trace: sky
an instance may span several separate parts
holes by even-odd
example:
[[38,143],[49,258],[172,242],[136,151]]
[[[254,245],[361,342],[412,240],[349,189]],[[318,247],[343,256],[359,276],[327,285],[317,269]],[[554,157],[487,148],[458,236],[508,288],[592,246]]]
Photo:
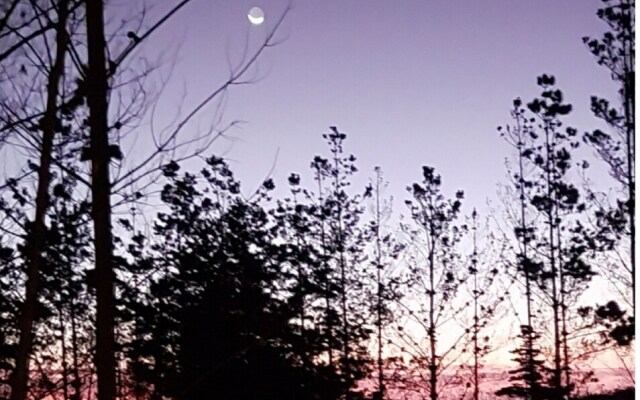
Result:
[[[258,83],[231,88],[223,110],[223,121],[244,120],[242,126],[229,132],[237,138],[236,142],[219,141],[213,149],[228,159],[247,192],[254,190],[272,169],[276,183],[283,187],[290,172],[306,174],[313,155],[328,153],[321,136],[332,124],[348,135],[344,149],[357,155],[361,172],[356,182],[364,187],[376,165],[382,166],[399,209],[406,194],[405,187],[420,178],[422,165],[434,166],[443,176],[445,192],[465,189],[468,205],[482,207],[486,199],[495,198],[497,183],[505,181],[504,159],[511,149],[496,133],[496,127],[509,122],[509,111],[513,98],[522,97],[526,102],[539,93],[535,78],[542,73],[552,73],[575,111],[566,121],[582,132],[600,126],[589,111],[589,96],[597,94],[615,98],[615,90],[606,71],[597,64],[580,39],[586,35],[599,36],[605,26],[595,15],[599,0],[543,0],[437,1],[291,0],[292,8],[276,37],[283,40],[263,54],[258,63]],[[228,60],[237,62],[246,43],[254,50],[290,2],[281,0],[193,0],[149,40],[143,54],[153,61],[162,56],[166,72],[171,67],[170,81],[161,96],[154,123],[161,126],[164,118],[175,114],[178,99],[186,110],[221,84],[228,75]],[[252,26],[246,16],[251,6],[261,6],[267,18],[262,26]],[[148,15],[159,15],[170,2],[155,4]],[[198,119],[199,126],[208,122],[214,107],[210,107]]]
[[[253,52],[289,4],[293,6],[275,37],[280,41],[260,57],[254,83],[231,88],[223,106],[221,126],[237,119],[245,122],[230,132],[237,140],[216,142],[211,151],[226,158],[248,195],[270,174],[286,195],[286,177],[292,172],[301,174],[307,187],[312,187],[309,164],[315,154],[329,154],[321,136],[332,125],[348,134],[344,149],[357,155],[360,172],[354,181],[356,193],[362,190],[379,165],[390,183],[387,194],[394,197],[396,215],[405,212],[406,186],[421,179],[421,166],[431,165],[442,175],[444,192],[452,196],[458,188],[466,192],[466,212],[473,206],[487,214],[486,200],[497,202],[498,183],[506,183],[505,160],[511,149],[497,134],[496,127],[510,122],[509,111],[516,96],[528,102],[540,93],[535,79],[543,73],[552,74],[574,111],[565,122],[582,132],[603,127],[589,112],[590,96],[595,94],[615,100],[617,91],[605,69],[598,66],[581,39],[587,35],[599,37],[606,27],[596,16],[600,0],[412,0],[390,1],[339,0],[193,0],[148,40],[139,55],[160,65],[159,74],[168,79],[152,119],[155,127],[161,127],[196,104],[227,79],[230,63],[238,62],[246,45]],[[124,151],[128,156],[136,160],[152,143],[140,134],[135,144]],[[211,104],[191,123],[191,130],[209,125],[216,108]],[[263,8],[266,18],[264,25],[251,26],[246,14],[254,5]],[[176,2],[150,2],[147,25]],[[132,14],[142,3],[114,0],[116,14]],[[593,161],[595,181],[607,183],[607,175]],[[582,148],[579,157],[591,158],[591,150]]]

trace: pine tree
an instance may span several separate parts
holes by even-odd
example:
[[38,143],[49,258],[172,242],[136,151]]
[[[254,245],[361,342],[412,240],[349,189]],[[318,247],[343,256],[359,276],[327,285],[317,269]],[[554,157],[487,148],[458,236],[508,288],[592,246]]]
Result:
[[498,317],[498,307],[508,293],[493,298],[492,293],[497,280],[499,271],[492,260],[488,259],[489,251],[495,250],[493,241],[490,235],[483,235],[478,233],[480,228],[478,211],[474,208],[471,214],[471,246],[472,250],[470,260],[468,285],[470,289],[472,323],[466,330],[470,337],[473,361],[471,369],[472,373],[473,399],[478,400],[481,396],[480,390],[482,363],[482,359],[490,349],[489,336],[484,336],[481,344],[481,335],[490,323]]
[[[541,263],[534,258],[532,246],[535,239],[535,227],[530,221],[528,209],[529,200],[532,196],[531,189],[533,185],[531,178],[527,178],[528,156],[531,145],[530,126],[525,118],[525,112],[520,99],[515,99],[511,113],[515,125],[497,128],[500,134],[516,151],[516,172],[509,171],[512,179],[512,183],[515,194],[513,199],[516,207],[513,225],[514,234],[518,245],[516,252],[516,267],[514,273],[516,277],[522,276],[524,281],[524,291],[526,307],[526,323],[521,326],[520,335],[522,342],[522,347],[516,351],[518,355],[518,361],[524,371],[516,370],[515,374],[525,373],[520,377],[528,391],[526,396],[533,397],[537,389],[543,384],[538,380],[543,376],[538,370],[541,365],[535,360],[535,356],[539,351],[534,348],[535,340],[538,337],[534,328],[533,293],[533,286],[537,280],[541,269]],[[515,376],[512,381],[518,380]]]
[[628,345],[635,335],[635,266],[636,262],[635,211],[635,0],[623,0],[615,1],[603,0],[603,7],[597,11],[597,16],[611,28],[601,39],[584,37],[583,41],[600,64],[610,71],[612,80],[618,85],[621,104],[620,110],[608,100],[597,96],[591,96],[591,109],[594,115],[606,123],[610,128],[610,132],[605,132],[599,129],[586,133],[583,138],[596,152],[609,168],[610,175],[619,183],[625,194],[623,198],[617,200],[615,205],[609,206],[604,205],[596,211],[597,229],[591,235],[597,238],[598,246],[607,251],[619,247],[621,239],[628,239],[628,256],[622,264],[612,267],[621,270],[624,277],[622,281],[613,274],[614,285],[622,284],[630,294],[625,300],[632,309],[629,313],[624,312],[618,304],[599,307],[599,317],[612,322],[614,326],[611,331],[611,337],[620,344]]
[[[64,399],[80,399],[85,388],[83,377],[91,370],[94,336],[92,326],[94,319],[92,299],[92,291],[94,284],[91,279],[87,280],[84,269],[86,262],[92,258],[90,220],[90,207],[78,185],[75,175],[65,171],[77,171],[72,160],[65,159],[65,142],[63,138],[56,150],[56,158],[63,167],[53,174],[53,193],[49,217],[49,227],[46,234],[46,244],[40,301],[43,314],[38,322],[40,335],[35,339],[39,346],[39,358],[45,359],[49,354],[51,362],[39,365],[38,369],[45,379],[49,371],[60,371],[62,383],[60,389]],[[48,394],[49,388],[39,388]]]
[[334,369],[320,364],[301,363],[301,353],[315,361],[320,354],[311,346],[302,352],[299,347],[300,324],[292,322],[299,316],[299,298],[295,298],[298,282],[296,270],[289,268],[300,255],[299,249],[291,248],[294,244],[279,244],[275,234],[279,229],[259,203],[273,187],[272,181],[266,181],[257,198],[247,202],[241,197],[239,185],[224,162],[219,158],[211,157],[201,175],[208,185],[201,189],[192,174],[177,175],[177,164],[170,164],[164,170],[170,182],[163,188],[162,199],[171,211],[160,214],[154,228],[159,241],[152,240],[147,254],[131,266],[132,270],[151,272],[153,277],[143,301],[135,309],[133,342],[128,345],[131,369],[137,381],[146,385],[138,391],[146,390],[152,398],[223,398],[250,399],[259,397],[272,398],[337,398],[343,390],[343,383]]
[[375,177],[365,190],[364,198],[371,198],[372,204],[372,217],[366,228],[365,237],[372,245],[371,264],[374,272],[370,278],[375,285],[371,296],[371,310],[374,322],[376,341],[377,390],[373,393],[373,398],[381,400],[386,397],[386,382],[384,369],[385,361],[383,355],[385,345],[383,337],[384,332],[393,320],[391,305],[401,299],[400,283],[397,276],[393,275],[393,269],[403,247],[390,232],[386,232],[385,223],[391,215],[392,209],[391,199],[383,199],[383,191],[389,184],[384,180],[381,167],[374,167]]
[[413,246],[420,246],[419,250],[425,260],[425,264],[409,266],[413,277],[412,285],[420,292],[427,295],[426,304],[416,311],[410,310],[409,314],[425,328],[429,348],[420,354],[417,359],[418,365],[425,365],[428,372],[428,387],[430,400],[437,400],[440,395],[438,377],[447,366],[443,356],[455,348],[455,343],[451,349],[443,349],[438,344],[443,327],[443,321],[448,314],[455,314],[460,311],[453,308],[454,300],[458,293],[460,284],[467,278],[460,276],[460,257],[456,249],[464,230],[456,225],[464,195],[462,191],[457,191],[454,199],[447,199],[441,192],[441,178],[432,167],[422,167],[423,178],[420,183],[415,183],[407,188],[413,199],[406,201],[411,213],[411,219],[417,228],[410,235],[421,239],[422,246],[414,240]]
[[351,195],[348,190],[351,183],[350,179],[357,171],[355,156],[344,152],[343,145],[347,135],[330,126],[331,132],[322,135],[329,147],[330,159],[316,156],[311,164],[317,186],[317,202],[316,209],[320,227],[319,238],[320,253],[322,257],[320,284],[324,286],[325,314],[322,318],[325,331],[329,364],[338,366],[347,390],[344,394],[348,399],[358,395],[352,390],[353,384],[366,376],[369,357],[366,342],[371,332],[365,311],[367,295],[364,283],[365,269],[363,233],[359,224],[363,211],[361,195]]
[[[17,281],[14,271],[18,270],[14,259],[16,251],[3,239],[0,246],[0,399],[9,399],[10,383],[9,379],[11,372],[15,366],[15,354],[16,348],[15,344],[18,336],[17,323],[17,311],[19,303],[13,290],[13,283]],[[0,204],[5,202],[0,198]]]
[[296,283],[291,289],[291,295],[290,302],[294,308],[298,310],[297,317],[291,322],[297,326],[293,351],[297,351],[300,363],[311,370],[317,368],[318,358],[327,350],[322,329],[323,325],[320,316],[324,314],[325,309],[322,304],[324,300],[325,264],[321,246],[316,241],[322,228],[318,229],[317,208],[310,200],[312,196],[310,192],[301,185],[300,175],[293,173],[287,178],[292,195],[282,200],[277,200],[277,206],[269,212],[276,222],[278,238],[283,241],[283,245],[290,261],[289,273],[295,276]]
[[551,387],[545,384],[549,372],[540,356],[541,352],[537,346],[539,335],[526,325],[522,325],[519,337],[523,345],[512,352],[515,356],[514,361],[519,364],[519,367],[510,371],[510,382],[516,382],[509,386],[499,389],[495,394],[499,396],[505,396],[530,400],[546,400],[556,398],[557,392],[554,387]]
[[[531,285],[533,279],[550,306],[552,315],[551,324],[553,331],[553,365],[551,377],[551,386],[555,391],[555,397],[567,396],[573,388],[571,380],[570,328],[571,309],[594,274],[586,258],[590,248],[585,237],[586,232],[578,217],[587,209],[581,201],[579,191],[571,181],[569,173],[572,163],[572,151],[580,145],[576,140],[577,131],[570,127],[562,131],[561,117],[571,112],[571,106],[563,102],[562,92],[554,87],[555,81],[554,76],[542,75],[537,79],[543,94],[526,105],[534,118],[525,117],[519,100],[515,100],[513,113],[517,127],[506,131],[507,138],[518,151],[519,172],[514,175],[515,188],[518,192],[520,218],[515,232],[519,242],[519,268],[524,273],[527,304],[528,324],[522,330],[523,335],[535,333],[535,329],[530,325],[532,320]],[[527,204],[528,202],[544,222],[541,226],[527,225]],[[526,180],[524,176],[525,163],[535,168],[536,173]],[[526,251],[540,255],[539,260],[533,260]],[[532,361],[529,376],[536,376]]]

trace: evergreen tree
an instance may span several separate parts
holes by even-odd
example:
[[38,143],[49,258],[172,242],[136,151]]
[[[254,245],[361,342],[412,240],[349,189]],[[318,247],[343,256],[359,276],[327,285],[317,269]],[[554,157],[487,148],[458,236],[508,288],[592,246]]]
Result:
[[589,281],[593,273],[591,267],[585,260],[586,247],[583,240],[584,230],[579,221],[572,225],[572,216],[585,211],[585,205],[581,202],[579,190],[571,183],[568,175],[572,162],[572,150],[578,147],[577,132],[574,128],[569,127],[561,131],[562,122],[559,118],[571,112],[571,105],[563,103],[562,92],[554,87],[555,81],[553,76],[543,75],[538,78],[538,84],[542,89],[541,97],[534,100],[527,105],[539,122],[540,136],[534,128],[529,133],[534,141],[533,146],[527,150],[527,155],[539,172],[531,203],[544,217],[546,224],[544,240],[539,241],[537,250],[545,253],[545,266],[539,277],[542,286],[548,294],[553,314],[554,344],[554,362],[552,385],[560,393],[569,393],[571,389],[568,321],[570,305],[578,293],[585,289],[584,284]]
[[[464,195],[462,191],[457,191],[454,199],[447,199],[441,192],[441,178],[432,167],[422,167],[423,178],[420,183],[415,183],[407,188],[413,199],[405,201],[411,211],[411,220],[417,228],[409,233],[416,239],[413,244],[424,257],[424,264],[410,265],[410,272],[413,277],[411,284],[421,293],[426,295],[426,301],[416,310],[409,311],[410,316],[425,329],[428,346],[425,352],[421,351],[416,360],[418,366],[425,366],[428,373],[428,390],[430,400],[437,400],[440,394],[438,378],[447,367],[444,356],[454,349],[456,344],[446,349],[438,344],[443,331],[443,325],[461,310],[455,308],[455,299],[459,292],[460,284],[466,280],[466,273],[460,267],[461,260],[457,248],[465,229],[456,225]],[[423,239],[418,243],[418,238]],[[460,338],[464,337],[464,332]]]
[[383,351],[385,347],[383,336],[385,330],[394,321],[391,306],[401,299],[401,283],[392,268],[399,257],[403,247],[395,238],[393,234],[386,231],[385,223],[390,217],[392,210],[391,199],[383,199],[383,191],[389,184],[384,180],[381,168],[377,166],[374,170],[375,177],[366,189],[364,197],[372,200],[372,216],[365,230],[365,238],[371,245],[372,254],[370,258],[373,272],[369,278],[374,284],[374,289],[371,298],[371,312],[373,316],[376,338],[376,351],[377,388],[372,398],[381,400],[386,398],[386,381],[385,377]]
[[[570,352],[571,311],[594,273],[586,259],[591,247],[579,218],[586,208],[581,201],[579,191],[571,181],[569,173],[572,162],[572,151],[580,144],[576,141],[577,131],[571,127],[561,131],[562,122],[560,118],[571,111],[571,106],[563,102],[562,92],[554,87],[555,81],[553,76],[543,75],[537,79],[543,93],[527,105],[534,118],[525,117],[520,100],[515,101],[513,114],[516,124],[515,128],[506,130],[506,138],[518,151],[519,170],[514,176],[514,182],[519,198],[519,216],[515,232],[519,242],[518,260],[519,270],[524,273],[527,304],[527,324],[521,330],[523,336],[537,334],[532,325],[532,279],[537,284],[551,310],[551,324],[553,331],[553,364],[550,384],[557,398],[570,394],[573,386],[571,380],[571,364],[573,357]],[[527,202],[539,214],[544,223],[539,226],[527,223]],[[534,371],[533,357],[530,357],[529,377],[542,376]],[[525,168],[530,165],[536,172],[525,179]],[[532,259],[529,254],[538,253],[539,260]],[[533,340],[529,344],[530,353],[533,354]]]
[[[317,186],[317,192],[315,196],[317,217],[320,228],[319,237],[319,245],[322,265],[318,282],[323,286],[325,306],[325,312],[322,317],[329,365],[336,365],[346,388],[350,388],[368,374],[369,355],[366,342],[371,333],[366,312],[367,290],[365,283],[366,273],[364,233],[359,223],[363,212],[362,195],[351,195],[348,190],[351,177],[358,171],[355,165],[356,156],[344,153],[343,143],[347,135],[330,126],[331,132],[322,135],[328,144],[331,157],[327,159],[317,155],[311,164]],[[344,395],[350,399],[360,395],[349,389]]]
[[611,275],[603,271],[605,276],[612,276],[613,284],[617,286],[621,284],[629,293],[624,299],[631,308],[631,312],[625,312],[616,301],[610,301],[608,305],[599,307],[598,317],[611,322],[612,327],[610,336],[620,344],[628,345],[635,335],[635,266],[636,262],[635,211],[635,0],[603,0],[603,7],[598,10],[597,15],[610,29],[599,39],[584,37],[583,41],[600,64],[610,71],[612,79],[619,88],[621,106],[620,110],[608,100],[597,96],[591,96],[591,109],[594,115],[606,123],[610,129],[609,133],[598,129],[584,134],[584,141],[594,149],[599,158],[603,160],[609,169],[610,175],[619,183],[624,194],[613,206],[602,205],[596,212],[597,226],[595,231],[589,234],[596,238],[598,246],[605,250],[620,248],[622,239],[628,239],[628,256],[623,257],[622,265],[609,265],[605,268],[612,268],[623,272]]
[[487,253],[493,249],[494,244],[490,234],[483,238],[478,232],[480,228],[478,212],[474,208],[471,214],[471,242],[472,249],[470,261],[468,285],[470,289],[471,304],[464,304],[471,307],[472,322],[466,331],[470,336],[471,351],[473,360],[471,368],[472,373],[473,399],[480,400],[480,394],[481,372],[483,365],[482,359],[490,350],[489,336],[485,336],[481,341],[481,336],[491,321],[498,317],[498,307],[505,298],[506,294],[494,299],[492,296],[498,276],[498,269],[495,265],[496,261],[490,260]]
[[[297,315],[291,322],[293,329],[292,341],[292,351],[296,352],[299,363],[312,372],[317,373],[319,358],[326,354],[327,348],[323,331],[323,321],[321,316],[325,313],[324,301],[325,263],[322,253],[322,247],[318,245],[316,240],[319,235],[317,220],[317,206],[309,202],[312,196],[308,190],[301,186],[301,180],[300,175],[294,173],[289,176],[288,181],[292,196],[278,201],[276,208],[270,211],[276,223],[278,239],[283,241],[284,248],[287,253],[288,266],[283,266],[290,275],[295,276],[296,283],[292,285],[289,302],[294,308],[298,310]],[[330,369],[334,367],[330,363],[326,368]]]
[[513,199],[516,206],[513,218],[513,229],[517,244],[515,255],[516,259],[516,267],[513,273],[516,277],[522,277],[518,282],[523,282],[526,307],[526,321],[520,328],[521,347],[515,351],[518,356],[517,361],[522,366],[514,372],[511,381],[521,380],[524,386],[518,386],[516,392],[520,393],[526,387],[526,397],[533,398],[543,383],[540,380],[544,375],[538,370],[543,367],[542,363],[534,358],[540,352],[535,346],[535,341],[539,336],[536,332],[534,326],[533,290],[541,269],[541,263],[536,260],[532,246],[535,239],[535,229],[529,209],[529,201],[532,196],[531,190],[534,184],[528,176],[528,156],[530,151],[532,138],[530,134],[531,127],[525,117],[525,112],[520,99],[515,99],[511,113],[514,122],[513,126],[499,127],[500,135],[515,149],[517,166],[515,171],[508,171],[512,181],[514,194]]
[[[299,316],[299,308],[293,306],[298,300],[286,294],[295,292],[298,280],[295,271],[283,270],[283,265],[292,265],[290,247],[278,243],[268,214],[258,203],[273,186],[271,181],[265,182],[258,198],[250,202],[243,200],[239,192],[239,185],[224,162],[213,156],[208,161],[209,167],[201,172],[209,186],[199,189],[194,175],[187,173],[178,178],[176,165],[169,165],[164,172],[171,181],[163,189],[162,197],[171,212],[159,214],[154,230],[160,241],[152,244],[149,254],[132,267],[137,269],[159,271],[152,280],[144,302],[137,306],[133,341],[130,345],[131,369],[138,381],[146,383],[151,398],[210,398],[215,397],[240,399],[265,398],[337,398],[344,388],[331,367],[318,364],[314,370],[300,361],[300,350],[292,348],[298,344],[299,327],[290,322]],[[307,354],[313,359],[319,355]]]
[[15,274],[16,269],[16,263],[14,259],[16,253],[8,243],[2,243],[0,246],[0,399],[4,400],[9,398],[10,388],[10,383],[9,379],[11,372],[15,366],[15,345],[18,333],[17,328],[17,315],[16,311],[19,304],[12,284],[17,281]]
[[530,400],[547,400],[551,398],[556,398],[557,392],[554,387],[549,386],[544,383],[547,379],[547,375],[551,372],[545,366],[544,360],[540,358],[541,352],[537,345],[539,335],[532,330],[528,325],[521,325],[521,332],[518,337],[522,343],[522,346],[511,352],[515,355],[514,361],[520,366],[508,372],[511,374],[509,379],[512,385],[500,389],[495,393],[500,396],[505,396]]
[[[62,395],[64,399],[80,399],[86,387],[84,376],[92,373],[93,344],[95,340],[92,327],[94,320],[93,305],[91,292],[95,286],[95,277],[91,276],[87,279],[85,269],[92,257],[89,204],[77,186],[75,175],[64,171],[76,171],[72,160],[64,160],[65,145],[58,146],[56,159],[60,160],[66,166],[53,174],[53,193],[46,237],[46,244],[40,301],[41,312],[39,320],[36,341],[40,363],[38,370],[42,376],[33,380],[38,383],[54,377],[60,381],[55,387]],[[51,389],[41,387],[40,390],[50,395]],[[59,375],[52,375],[50,371],[59,371]]]

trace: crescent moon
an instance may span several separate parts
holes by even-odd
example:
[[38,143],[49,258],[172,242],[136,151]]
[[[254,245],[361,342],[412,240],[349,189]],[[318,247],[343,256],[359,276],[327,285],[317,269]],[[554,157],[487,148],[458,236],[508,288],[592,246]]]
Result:
[[251,8],[247,15],[247,17],[251,24],[256,25],[261,25],[264,21],[265,20],[264,13],[259,7],[254,7],[252,8]]

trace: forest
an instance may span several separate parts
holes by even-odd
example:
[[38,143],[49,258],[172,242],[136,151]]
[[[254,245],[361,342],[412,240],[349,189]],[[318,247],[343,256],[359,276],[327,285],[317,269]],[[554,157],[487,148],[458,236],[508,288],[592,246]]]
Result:
[[[235,123],[198,127],[193,123],[204,113],[223,114],[217,100],[245,85],[250,91],[256,62],[281,43],[280,27],[290,16],[290,7],[277,16],[254,52],[246,51],[238,64],[230,63],[227,77],[193,105],[181,107],[176,118],[160,129],[144,125],[162,91],[150,80],[157,68],[140,57],[139,50],[197,0],[172,1],[169,10],[151,21],[142,11],[119,20],[106,17],[113,2],[100,0],[0,0],[0,307],[0,400],[226,399],[469,400],[504,398],[535,400],[596,399],[632,399],[635,395],[635,4],[634,0],[603,0],[595,15],[606,33],[582,38],[584,50],[610,76],[618,97],[590,97],[590,111],[602,126],[584,132],[565,122],[574,111],[552,71],[542,71],[528,81],[539,93],[533,98],[504,99],[506,120],[494,132],[511,150],[494,157],[506,160],[497,204],[490,210],[467,202],[464,189],[448,191],[456,176],[444,176],[431,164],[411,166],[414,180],[406,182],[403,198],[392,199],[383,166],[363,171],[346,133],[328,119],[326,131],[311,133],[325,144],[285,180],[274,179],[269,171],[256,171],[265,178],[257,189],[243,186],[225,156],[211,147],[235,129]],[[617,361],[626,385],[601,389],[591,361],[596,355]],[[495,359],[504,359],[510,369],[503,374],[492,367]],[[140,139],[135,154],[128,154],[123,144]],[[593,179],[594,167],[606,171],[608,180]],[[592,294],[604,284],[607,298]]]

